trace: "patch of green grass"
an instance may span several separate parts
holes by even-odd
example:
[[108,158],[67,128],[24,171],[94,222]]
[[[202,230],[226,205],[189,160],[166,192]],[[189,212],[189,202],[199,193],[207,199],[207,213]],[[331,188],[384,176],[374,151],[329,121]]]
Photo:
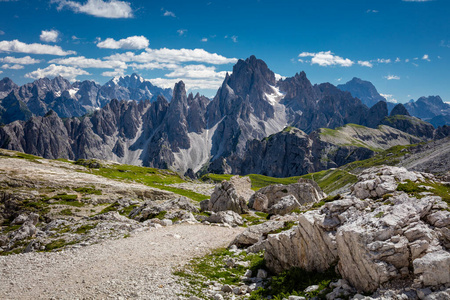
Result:
[[[251,180],[252,188],[254,190],[258,190],[263,187],[270,185],[277,184],[282,184],[286,185],[296,183],[300,177],[300,176],[281,178],[272,177],[256,174],[251,174],[247,175]],[[228,180],[235,175],[225,174],[214,174],[210,173],[204,175],[199,179],[202,181],[212,181],[216,183],[220,183],[224,180]]]
[[70,209],[64,209],[59,212],[61,215],[69,216],[72,216],[73,214],[72,210]]
[[410,180],[406,180],[406,182],[404,183],[400,183],[397,187],[397,191],[402,191],[408,194],[417,198],[422,198],[423,196],[419,194],[427,191],[427,189],[423,187],[421,187],[422,183],[417,183],[413,182]]
[[427,185],[430,186],[434,189],[429,191],[433,192],[435,195],[440,196],[450,207],[450,185],[446,184],[435,183],[431,183]]
[[118,202],[116,202],[108,206],[98,213],[98,214],[102,214],[107,213],[113,211],[117,211],[119,209],[120,205]]
[[102,195],[102,191],[94,188],[92,187],[78,187],[80,188],[75,188],[74,191],[84,194],[91,194],[98,195]]
[[124,216],[128,217],[133,209],[139,206],[137,205],[131,205],[129,206],[124,208],[120,210],[119,209],[119,214]]
[[325,193],[329,194],[342,188],[349,185],[353,184],[357,182],[357,176],[354,175],[346,171],[339,169],[328,169],[330,170],[318,171],[320,172],[311,173],[301,176],[301,178],[310,179],[316,181],[319,186]]
[[[293,268],[273,277],[267,286],[251,293],[250,300],[259,300],[271,298],[269,299],[279,300],[287,298],[291,295],[303,296],[309,299],[318,296],[323,299],[326,293],[332,291],[328,287],[331,282],[339,279],[338,274],[334,271],[336,266],[332,266],[323,273],[315,272],[309,272],[299,268]],[[311,285],[319,285],[319,289],[313,292],[305,293],[304,290]]]
[[66,193],[60,193],[50,198],[52,199],[66,201],[73,201],[77,200],[78,196],[76,195],[69,195]]
[[223,181],[224,180],[230,180],[230,178],[234,175],[226,174],[217,174],[209,173],[204,175],[199,179],[204,182],[209,181],[211,181],[215,183],[219,183]]
[[53,203],[54,204],[64,205],[76,207],[82,207],[86,205],[82,202],[76,201],[58,201]]
[[62,239],[57,239],[59,240],[55,240],[44,246],[46,251],[50,251],[64,247],[68,245],[72,245],[77,243],[77,241],[66,242],[66,240]]
[[83,225],[77,228],[75,231],[76,234],[85,234],[96,227],[97,225],[97,223],[93,224],[89,224]]
[[14,158],[25,159],[29,160],[36,161],[36,159],[42,159],[42,157],[37,156],[20,152],[13,151],[15,153],[10,155],[9,153],[0,152],[0,156],[4,156]]
[[241,214],[241,217],[246,220],[246,225],[249,226],[260,224],[264,222],[265,221],[264,219],[262,220],[259,216],[255,216],[248,214]]
[[[240,265],[236,265],[233,267],[227,267],[226,262],[230,257],[237,257],[227,249],[222,248],[213,251],[212,253],[203,257],[193,259],[181,269],[176,270],[173,274],[181,278],[183,278],[189,295],[195,295],[202,298],[207,299],[202,290],[206,289],[208,286],[204,283],[208,280],[219,282],[221,284],[235,285],[239,283],[241,278],[248,269]],[[257,254],[242,252],[237,259],[243,261],[249,262],[250,270],[256,274],[257,270],[264,267],[265,265],[262,253]]]
[[10,232],[14,231],[20,228],[23,225],[11,225],[9,226],[8,226],[2,229],[2,234],[6,234]]
[[379,218],[382,218],[384,216],[384,212],[382,211],[378,213],[373,217]]
[[267,213],[256,211],[255,214],[260,217],[266,219],[269,217],[269,214]]
[[167,213],[167,211],[162,211],[156,214],[152,214],[148,215],[147,219],[152,219],[156,218],[161,220],[165,218],[165,216]]

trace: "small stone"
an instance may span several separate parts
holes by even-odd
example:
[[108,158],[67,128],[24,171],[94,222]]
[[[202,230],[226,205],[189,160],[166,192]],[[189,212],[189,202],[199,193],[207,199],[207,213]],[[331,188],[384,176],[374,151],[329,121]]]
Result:
[[250,278],[252,275],[252,271],[251,270],[247,270],[244,275],[244,277]]
[[306,298],[301,296],[298,296],[292,295],[290,296],[289,296],[288,300],[306,300]]
[[312,285],[308,287],[307,287],[304,291],[307,293],[315,291],[319,289],[319,286],[317,285]]
[[257,273],[257,278],[259,278],[263,279],[267,278],[267,271],[263,270],[264,269],[259,269]]
[[223,300],[224,299],[222,295],[218,293],[214,295],[213,298],[215,300]]
[[233,292],[233,289],[228,285],[223,285],[221,289],[221,291],[226,292],[224,293],[229,293]]

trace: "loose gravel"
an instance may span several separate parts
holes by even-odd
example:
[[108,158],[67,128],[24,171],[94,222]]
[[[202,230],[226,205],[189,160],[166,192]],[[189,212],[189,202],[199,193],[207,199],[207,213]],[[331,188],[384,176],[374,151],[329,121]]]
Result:
[[243,231],[243,228],[228,228],[213,226],[183,224],[140,232],[128,238],[117,240],[111,240],[83,248],[50,253],[31,253],[0,257],[0,299],[183,299],[177,295],[183,292],[183,287],[176,276],[172,275],[174,269],[187,263],[191,258],[207,254],[210,250],[225,246],[238,234]]

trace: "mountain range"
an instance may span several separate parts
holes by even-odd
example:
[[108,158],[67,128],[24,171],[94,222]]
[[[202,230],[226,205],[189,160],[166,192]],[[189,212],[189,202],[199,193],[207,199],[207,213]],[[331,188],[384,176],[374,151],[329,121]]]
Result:
[[27,120],[32,116],[43,116],[51,110],[55,111],[62,118],[82,116],[109,103],[111,99],[132,100],[140,101],[145,100],[156,101],[158,95],[162,95],[170,100],[172,93],[172,89],[163,89],[155,86],[135,73],[130,76],[120,77],[115,77],[102,86],[92,81],[76,82],[72,84],[65,79],[59,76],[53,79],[43,78],[37,80],[19,87],[10,78],[5,78],[0,81],[0,123],[6,124],[18,120]]
[[[49,110],[42,116],[45,110],[25,121],[17,121],[0,127],[0,147],[50,158],[102,158],[124,163],[171,169],[190,175],[208,172],[246,174],[250,172],[278,176],[299,175],[341,165],[352,161],[371,157],[375,152],[388,146],[405,145],[448,135],[448,127],[436,129],[430,124],[410,115],[403,104],[396,105],[389,116],[387,102],[382,100],[369,108],[359,99],[329,83],[312,85],[303,71],[290,78],[277,80],[264,61],[252,56],[245,60],[239,60],[224,80],[213,100],[200,95],[187,94],[184,83],[180,81],[174,86],[172,98],[165,96],[162,90],[155,100],[143,87],[151,87],[136,75],[114,79],[102,87],[87,89],[97,91],[92,97],[82,97],[81,86],[92,82],[70,84],[59,77],[52,80],[41,80],[48,85],[40,85],[42,91],[52,90],[48,86],[56,86],[65,91],[58,97],[71,96],[67,89],[79,87],[74,98],[63,107],[75,107],[75,103],[87,103],[90,108],[106,103],[102,108],[80,118],[67,118],[56,110]],[[39,97],[30,97],[28,101],[20,101],[9,110],[20,111],[24,104],[39,103],[31,100]],[[106,95],[121,95],[126,98],[136,97],[136,101],[114,100],[108,101]],[[14,95],[21,95],[22,87],[11,92],[2,102],[9,103]],[[92,99],[88,103],[78,99]]]

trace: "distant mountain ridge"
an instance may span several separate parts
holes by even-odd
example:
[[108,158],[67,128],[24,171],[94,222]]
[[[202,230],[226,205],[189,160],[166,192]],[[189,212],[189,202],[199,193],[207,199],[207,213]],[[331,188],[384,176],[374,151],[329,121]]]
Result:
[[[361,100],[329,83],[312,85],[304,72],[278,81],[264,61],[252,56],[244,60],[239,60],[233,68],[233,73],[227,74],[213,101],[201,95],[187,94],[185,84],[181,81],[175,85],[170,103],[162,94],[154,101],[124,101],[112,100],[103,107],[82,118],[62,118],[50,110],[44,117],[33,117],[28,121],[19,121],[0,127],[0,147],[52,158],[100,158],[124,163],[171,169],[179,172],[200,173],[208,171],[223,172],[245,172],[235,166],[240,162],[247,161],[252,143],[280,133],[289,126],[298,128],[294,132],[300,136],[315,135],[320,127],[333,129],[350,123],[370,127],[374,130],[359,130],[363,144],[375,143],[374,137],[385,137],[415,136],[417,140],[407,139],[412,142],[434,138],[433,126],[408,115],[388,116],[387,102],[381,101],[369,109]],[[310,149],[311,145],[324,145],[316,138],[289,138],[285,143],[274,144],[280,153],[287,148],[293,149],[302,148],[305,141],[306,149]],[[325,157],[313,146],[314,155],[305,155],[305,160],[298,163],[307,165],[309,159],[316,170],[334,165],[318,163],[322,159],[328,159],[339,165],[343,160],[341,155]],[[362,146],[329,143],[348,155],[342,157],[359,158],[374,152]],[[389,122],[390,135],[382,135],[376,127],[384,122]],[[130,79],[129,86],[141,86],[140,80]],[[400,114],[405,113],[405,109],[400,103],[394,111]],[[295,169],[301,173],[310,169],[301,167]],[[120,79],[109,83],[113,86],[120,84]],[[442,129],[438,135],[445,136],[447,131]],[[400,131],[407,127],[409,135]]]
[[27,120],[31,115],[42,116],[51,110],[55,111],[60,117],[76,117],[81,116],[89,112],[102,107],[113,99],[132,100],[140,101],[145,100],[156,101],[157,95],[162,95],[167,99],[171,99],[172,90],[159,88],[153,85],[149,82],[136,74],[132,74],[131,76],[119,77],[114,78],[102,86],[92,81],[76,82],[72,84],[64,78],[58,76],[53,79],[43,78],[37,80],[19,87],[10,78],[5,78],[0,81],[0,123],[9,123],[16,120]]

